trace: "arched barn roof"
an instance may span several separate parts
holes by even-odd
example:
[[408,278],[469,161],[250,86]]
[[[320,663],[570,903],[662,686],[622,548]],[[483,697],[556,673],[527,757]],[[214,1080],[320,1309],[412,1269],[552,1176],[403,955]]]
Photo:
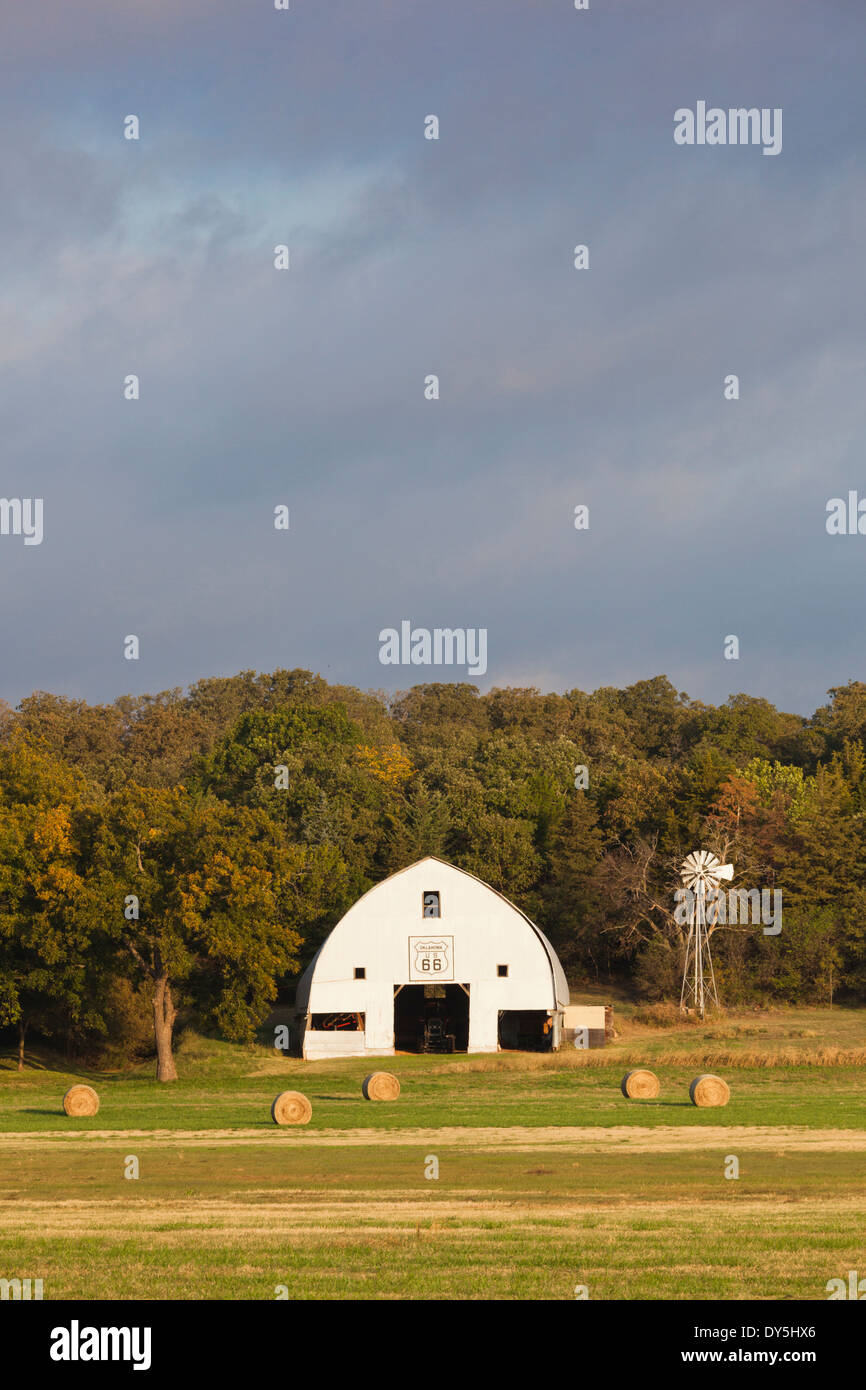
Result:
[[[296,990],[296,1007],[299,1012],[307,1012],[314,978],[318,984],[329,975],[328,962],[329,949],[338,937],[342,939],[345,933],[357,928],[359,932],[375,921],[375,899],[386,892],[400,878],[430,866],[440,876],[423,886],[432,890],[440,883],[447,884],[449,875],[460,875],[478,885],[506,905],[535,936],[543,950],[549,971],[551,990],[549,1008],[561,1008],[569,1005],[569,989],[562,967],[552,945],[538,926],[518,907],[503,894],[471,873],[431,854],[396,872],[372,887],[354,903],[337,923],[302,975]],[[385,926],[387,931],[405,932],[406,922],[393,917]],[[432,922],[441,920],[440,930],[445,929],[448,919],[447,903],[441,919],[427,919],[433,931]]]

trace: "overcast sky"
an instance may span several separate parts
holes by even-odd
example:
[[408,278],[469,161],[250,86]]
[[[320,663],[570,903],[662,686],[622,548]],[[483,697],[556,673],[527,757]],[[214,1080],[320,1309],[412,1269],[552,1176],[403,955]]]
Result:
[[[666,673],[680,690],[715,703],[740,689],[808,714],[831,686],[866,677],[866,536],[828,536],[826,501],[855,489],[865,499],[864,170],[866,7],[851,0],[593,0],[587,13],[562,0],[293,0],[287,14],[263,0],[45,0],[5,7],[0,48],[0,350],[3,432],[0,495],[44,499],[43,544],[0,535],[0,695],[13,704],[36,688],[98,701],[250,668],[307,667],[334,681],[394,689],[425,680],[467,679],[465,669],[380,665],[379,630],[401,624],[488,629],[488,671],[476,684],[591,689]],[[675,145],[674,111],[697,105],[783,109],[783,148]],[[273,508],[290,506],[290,531],[274,530]],[[123,659],[125,635],[139,635],[140,661]],[[141,400],[123,399],[128,373],[140,375]],[[290,246],[291,270],[274,269],[276,244]],[[575,244],[589,245],[590,269],[574,270]],[[740,637],[740,661],[723,659],[726,635]],[[440,400],[424,400],[424,377],[439,375]],[[740,400],[724,400],[724,377],[739,375]],[[126,115],[140,117],[140,140],[123,139]],[[574,529],[575,505],[590,507],[589,531]],[[439,141],[423,138],[429,114],[440,119]]]

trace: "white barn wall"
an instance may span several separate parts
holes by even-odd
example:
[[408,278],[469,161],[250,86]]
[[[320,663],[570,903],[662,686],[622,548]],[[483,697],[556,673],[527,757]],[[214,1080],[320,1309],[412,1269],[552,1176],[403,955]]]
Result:
[[[387,1054],[394,1052],[394,986],[422,982],[410,972],[409,937],[453,937],[453,970],[446,976],[427,976],[425,981],[470,985],[469,1052],[498,1051],[498,1010],[561,1010],[569,1003],[568,988],[559,961],[543,934],[511,903],[477,878],[431,856],[379,883],[350,908],[331,933],[299,983],[296,998],[297,1015],[362,1011],[366,1020],[365,1033],[304,1032],[304,1056]],[[440,893],[441,915],[439,919],[422,917],[422,894],[434,890]],[[354,980],[355,967],[365,967],[366,980]],[[508,978],[498,978],[497,966],[508,964]]]

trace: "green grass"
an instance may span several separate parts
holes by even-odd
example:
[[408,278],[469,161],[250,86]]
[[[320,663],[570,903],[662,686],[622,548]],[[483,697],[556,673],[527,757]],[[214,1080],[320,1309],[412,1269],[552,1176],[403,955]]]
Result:
[[[39,1201],[59,1203],[84,1199],[130,1202],[201,1200],[221,1201],[230,1187],[232,1201],[246,1203],[317,1194],[331,1202],[351,1203],[384,1189],[407,1199],[414,1194],[432,1202],[459,1193],[497,1193],[501,1198],[546,1204],[575,1199],[599,1208],[637,1199],[651,1203],[668,1203],[674,1193],[687,1188],[691,1200],[737,1202],[758,1196],[783,1200],[843,1196],[863,1171],[864,1151],[834,1153],[755,1149],[719,1141],[709,1148],[670,1153],[582,1152],[579,1142],[548,1150],[484,1151],[435,1142],[440,1174],[438,1181],[426,1180],[424,1171],[429,1143],[318,1147],[312,1143],[245,1145],[240,1153],[227,1149],[174,1147],[168,1143],[139,1148],[140,1178],[133,1182],[123,1178],[126,1155],[137,1151],[134,1141],[84,1151],[63,1146],[39,1154]],[[4,1203],[28,1196],[34,1155],[26,1150],[3,1157],[1,1194]],[[724,1180],[725,1157],[732,1146],[740,1155],[740,1178]]]
[[[0,1072],[0,1131],[143,1129],[217,1129],[258,1126],[271,1132],[270,1103],[281,1089],[302,1089],[314,1105],[310,1129],[369,1127],[389,1129],[452,1126],[602,1126],[619,1125],[698,1126],[718,1124],[719,1111],[695,1109],[688,1099],[688,1084],[701,1068],[655,1067],[663,1087],[658,1100],[638,1103],[625,1100],[618,1089],[625,1066],[517,1071],[472,1070],[470,1057],[463,1064],[427,1058],[397,1057],[382,1064],[399,1077],[403,1091],[398,1105],[371,1105],[361,1097],[361,1081],[372,1065],[366,1062],[300,1064],[267,1060],[268,1073],[256,1074],[261,1059],[248,1059],[248,1072],[188,1076],[168,1086],[147,1077],[113,1077],[53,1072],[26,1073]],[[866,1129],[866,1068],[789,1067],[736,1070],[727,1074],[733,1097],[725,1112],[725,1122],[752,1125],[800,1125],[852,1129]],[[94,1118],[72,1119],[61,1114],[63,1092],[77,1080],[88,1080],[100,1093],[100,1111]]]
[[468,1233],[455,1226],[395,1228],[386,1233],[358,1228],[352,1239],[337,1239],[328,1231],[299,1245],[263,1230],[254,1240],[232,1239],[201,1249],[199,1228],[190,1229],[186,1247],[151,1241],[90,1238],[44,1242],[43,1250],[31,1239],[2,1250],[5,1268],[41,1271],[48,1299],[272,1299],[283,1284],[291,1299],[573,1299],[576,1284],[586,1285],[591,1299],[824,1299],[828,1278],[842,1277],[862,1259],[862,1231],[825,1230],[815,1249],[812,1210],[780,1219],[719,1224],[697,1219],[658,1223],[657,1228],[627,1217],[600,1227],[585,1217],[557,1225],[539,1223],[516,1229],[495,1224]]
[[[179,1082],[160,1087],[147,1066],[109,1074],[66,1072],[47,1054],[21,1075],[9,1058],[0,1061],[0,1277],[43,1278],[47,1298],[273,1298],[280,1284],[295,1298],[573,1298],[575,1285],[586,1284],[593,1299],[824,1299],[827,1280],[864,1267],[866,1244],[866,1066],[832,1064],[832,1056],[850,1056],[866,1043],[866,1010],[790,1010],[764,1015],[729,1015],[702,1026],[651,1029],[621,1010],[621,1038],[598,1053],[302,1063],[257,1046],[243,1048],[189,1035],[178,1052]],[[697,1110],[688,1100],[688,1081],[720,1054],[733,1060],[720,1069],[733,1088],[731,1103],[723,1110]],[[270,1102],[281,1089],[302,1089],[313,1101],[313,1122],[303,1129],[280,1130],[269,1119]],[[659,1072],[663,1090],[657,1102],[626,1102],[618,1089],[623,1070],[641,1061]],[[370,1104],[360,1096],[360,1079],[377,1064],[397,1073],[404,1089],[396,1104]],[[102,1107],[94,1119],[68,1120],[59,1108],[63,1091],[77,1079],[97,1087]],[[724,1177],[729,1153],[740,1159],[739,1179]],[[128,1155],[139,1158],[139,1179],[123,1177]],[[439,1179],[423,1176],[431,1152],[439,1161]]]
[[579,1283],[595,1298],[822,1298],[827,1280],[858,1266],[866,1240],[866,1200],[862,1196],[862,1155],[742,1153],[740,1180],[724,1179],[724,1144],[711,1152],[574,1156],[576,1152],[481,1154],[439,1146],[440,1178],[426,1181],[424,1145],[319,1149],[306,1144],[194,1151],[158,1146],[141,1153],[140,1180],[123,1179],[124,1150],[40,1154],[38,1186],[25,1156],[4,1167],[2,1198],[5,1211],[0,1264],[5,1273],[44,1278],[48,1298],[274,1298],[277,1285],[286,1285],[292,1298],[572,1298]]

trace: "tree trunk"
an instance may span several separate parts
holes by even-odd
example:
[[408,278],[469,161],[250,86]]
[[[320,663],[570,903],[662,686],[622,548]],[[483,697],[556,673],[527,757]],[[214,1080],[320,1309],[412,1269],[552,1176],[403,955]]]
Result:
[[173,1004],[168,976],[163,976],[155,981],[153,1004],[154,1014],[154,1027],[157,1052],[157,1080],[165,1082],[177,1080],[177,1074],[173,1054],[173,1028],[176,1016],[176,1011]]
[[17,1069],[22,1072],[25,1068],[25,1039],[27,1028],[27,1022],[20,1018],[18,1025],[18,1035],[19,1039],[18,1046],[18,1060]]

